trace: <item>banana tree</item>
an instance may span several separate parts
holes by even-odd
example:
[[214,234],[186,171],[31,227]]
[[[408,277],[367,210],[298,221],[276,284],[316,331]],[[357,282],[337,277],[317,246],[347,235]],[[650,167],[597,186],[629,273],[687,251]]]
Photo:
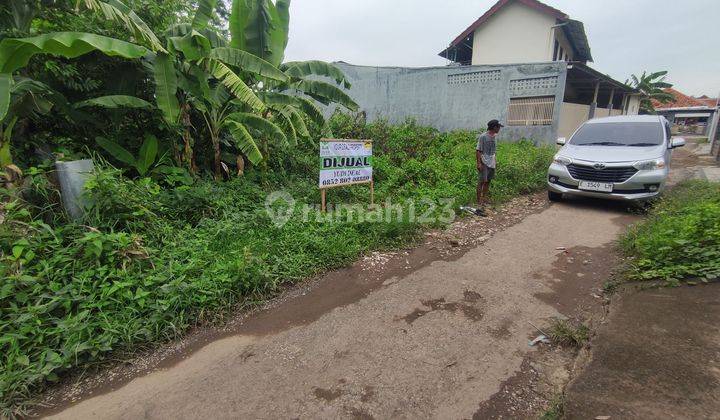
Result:
[[[338,104],[352,110],[357,110],[357,105],[341,88],[350,89],[350,84],[341,70],[331,64],[319,61],[288,62],[283,64],[284,57],[289,37],[289,17],[290,0],[234,0],[229,25],[232,38],[229,45],[251,53],[280,68],[287,77],[285,81],[265,81],[258,89],[261,97],[272,111],[284,117],[284,126],[288,135],[292,138],[299,132],[304,134],[307,130],[300,115],[306,115],[320,126],[325,126],[323,114],[313,100],[325,105]],[[334,84],[322,80],[332,80]]]
[[[260,138],[270,138],[282,145],[288,145],[288,140],[280,127],[268,119],[263,118],[253,112],[252,108],[232,96],[226,86],[217,82],[211,87],[207,80],[181,76],[180,84],[184,91],[188,92],[187,97],[193,108],[200,115],[211,140],[214,164],[213,168],[215,177],[221,178],[223,170],[221,144],[226,142],[226,146],[233,148],[242,154],[238,154],[236,160],[240,171],[244,165],[243,155],[253,164],[261,163],[263,156],[255,139]],[[198,77],[204,73],[197,72]]]
[[71,105],[62,94],[41,82],[23,77],[17,76],[12,79],[10,90],[10,100],[5,117],[0,122],[0,168],[12,164],[11,142],[16,126],[25,119],[40,119],[47,115],[61,115],[74,122],[87,122],[92,119],[84,110],[90,107],[100,107],[109,109],[120,108],[153,109],[153,105],[139,98],[121,95],[112,95],[88,99]]
[[641,113],[650,114],[654,114],[655,110],[653,100],[663,103],[671,102],[675,99],[674,95],[664,90],[673,86],[673,85],[664,81],[668,71],[659,71],[648,74],[644,70],[641,76],[631,75],[631,80],[625,83],[639,90],[642,95],[640,106]]
[[6,75],[0,75],[0,89],[7,89],[7,101],[3,105],[5,112],[5,117],[0,120],[0,169],[13,164],[10,146],[14,128],[20,118],[32,117],[49,113],[53,106],[53,102],[49,97],[54,96],[54,92],[48,87],[43,84],[29,80],[18,79],[14,79]]
[[[116,56],[131,59],[138,59],[150,52],[145,47],[116,39],[88,33],[64,32],[20,39],[7,38],[0,41],[0,122],[4,128],[0,147],[3,151],[0,166],[5,166],[13,162],[10,150],[10,143],[12,136],[12,129],[19,119],[28,117],[42,111],[48,112],[52,109],[43,98],[58,98],[57,94],[40,82],[27,79],[14,77],[13,73],[25,66],[34,55],[44,53],[73,58],[95,51],[99,51],[109,56]],[[25,98],[29,94],[34,108],[30,108],[30,112],[21,112],[29,108],[17,108],[13,105],[25,103],[19,98]],[[42,93],[41,98],[33,94]]]
[[6,117],[10,101],[10,91],[13,82],[12,73],[25,66],[34,54],[48,54],[70,58],[75,58],[93,51],[99,51],[107,55],[133,59],[143,59],[148,65],[156,86],[156,104],[168,124],[174,127],[178,125],[182,110],[180,101],[186,94],[179,90],[178,76],[186,72],[200,71],[222,84],[237,102],[255,112],[265,111],[265,106],[252,90],[236,72],[252,74],[284,82],[288,78],[275,67],[247,52],[224,47],[224,41],[208,27],[216,0],[200,0],[198,10],[190,25],[176,25],[168,30],[165,43],[129,8],[118,0],[84,0],[77,3],[114,22],[123,25],[140,45],[94,34],[71,32],[52,33],[30,38],[4,39],[0,43],[0,121]]
[[235,146],[254,164],[262,159],[253,135],[277,136],[277,127],[269,121],[265,124],[253,118],[229,119],[227,115],[240,113],[258,115],[267,112],[267,107],[256,94],[258,81],[271,81],[275,83],[289,83],[289,77],[273,65],[251,53],[227,45],[226,41],[208,25],[213,18],[216,0],[200,0],[191,24],[175,24],[164,33],[165,43],[163,49],[157,48],[159,37],[147,33],[147,26],[120,6],[119,0],[106,0],[114,7],[110,9],[97,0],[85,0],[87,6],[122,24],[132,30],[135,38],[144,38],[150,47],[155,46],[154,50],[146,58],[156,83],[156,103],[167,123],[171,126],[182,125],[185,160],[189,162],[190,169],[194,167],[191,130],[191,116],[198,113],[206,124],[214,158],[214,175],[219,178],[222,169],[221,146],[222,133],[229,133]]
[[[262,158],[253,135],[259,136],[263,142],[263,150],[267,152],[267,138],[278,139],[275,128],[280,128],[291,143],[301,136],[309,135],[303,115],[308,116],[322,126],[325,122],[315,101],[325,104],[338,103],[353,110],[357,106],[340,88],[316,78],[332,78],[336,85],[350,87],[341,71],[330,64],[319,62],[293,62],[277,67],[282,62],[288,38],[289,0],[234,0],[229,28],[233,36],[229,44],[208,24],[212,18],[217,0],[200,0],[192,23],[173,25],[159,37],[129,8],[119,0],[78,0],[78,4],[126,28],[135,43],[87,33],[69,32],[53,33],[30,38],[4,39],[0,42],[0,122],[7,116],[13,82],[12,73],[24,67],[34,54],[49,54],[69,58],[75,58],[93,51],[128,59],[141,59],[155,83],[155,103],[169,127],[182,127],[186,155],[192,155],[189,145],[192,115],[197,111],[206,120],[215,157],[214,168],[217,176],[221,165],[217,151],[221,132],[218,127],[228,128],[235,139],[245,139],[244,143],[235,142],[251,162]],[[233,99],[219,107],[223,112],[212,112],[217,104],[208,102],[206,89],[220,84]],[[225,117],[232,114],[238,117],[225,122]],[[272,127],[259,121],[257,117],[268,121]],[[205,102],[205,108],[195,108]]]

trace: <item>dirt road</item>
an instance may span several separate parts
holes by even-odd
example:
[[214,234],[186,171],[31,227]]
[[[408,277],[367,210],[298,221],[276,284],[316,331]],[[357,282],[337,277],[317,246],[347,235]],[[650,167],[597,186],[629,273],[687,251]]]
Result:
[[[243,322],[236,335],[211,343],[173,366],[135,379],[116,390],[85,400],[55,415],[59,418],[372,418],[403,417],[466,418],[511,412],[529,414],[541,411],[543,405],[568,379],[571,356],[557,350],[539,350],[528,346],[528,339],[538,335],[531,323],[541,327],[551,318],[601,308],[597,289],[607,277],[615,259],[608,247],[626,225],[635,219],[621,207],[582,201],[547,206],[488,238],[477,238],[482,232],[468,228],[456,241],[483,242],[455,257],[418,259],[416,253],[405,258],[406,266],[394,276],[384,274],[373,280],[349,270],[332,273],[309,290]],[[514,400],[507,389],[518,376],[545,378],[528,394],[540,394]],[[488,235],[495,230],[493,226],[482,226]]]
[[[369,256],[354,265],[292,289],[266,309],[231,322],[222,334],[198,333],[176,354],[157,364],[135,360],[128,364],[151,370],[130,380],[116,379],[117,369],[91,380],[85,380],[60,399],[63,410],[42,413],[63,419],[114,418],[523,418],[536,417],[570,380],[577,354],[554,346],[529,347],[528,343],[552,317],[567,317],[595,324],[605,318],[607,306],[600,289],[619,262],[611,244],[630,223],[640,219],[622,206],[600,201],[574,200],[550,206],[542,195],[518,199],[489,218],[469,218],[455,223],[448,231],[430,233],[423,245],[411,250]],[[676,181],[697,173],[697,160],[687,151],[679,152],[672,179]],[[81,401],[69,406],[62,398]]]
[[[720,385],[720,328],[720,282],[695,286],[687,285],[676,288],[650,288],[627,284],[625,290],[613,296],[607,320],[597,329],[588,363],[566,388],[565,415],[567,419],[585,419],[600,416],[618,418],[716,419],[720,410],[720,401],[717,397]],[[687,152],[699,149],[696,144],[689,144],[688,150],[678,153],[672,178],[673,182],[690,177],[705,178],[707,173],[718,173],[717,163],[711,157]]]

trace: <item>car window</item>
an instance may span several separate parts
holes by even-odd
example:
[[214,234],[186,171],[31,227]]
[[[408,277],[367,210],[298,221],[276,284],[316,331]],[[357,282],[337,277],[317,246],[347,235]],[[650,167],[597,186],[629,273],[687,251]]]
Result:
[[618,122],[616,123],[593,123],[583,125],[568,143],[579,146],[588,145],[621,146],[655,146],[663,144],[663,125],[655,122]]
[[672,136],[670,127],[671,126],[667,123],[664,124],[665,128],[665,132],[667,141],[670,142]]

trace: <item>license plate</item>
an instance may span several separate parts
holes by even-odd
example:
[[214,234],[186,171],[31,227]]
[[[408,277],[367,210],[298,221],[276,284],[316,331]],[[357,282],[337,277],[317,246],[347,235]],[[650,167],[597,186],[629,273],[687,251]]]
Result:
[[613,184],[611,183],[594,182],[586,181],[580,181],[579,185],[579,189],[582,190],[602,192],[608,192],[608,193],[613,191]]

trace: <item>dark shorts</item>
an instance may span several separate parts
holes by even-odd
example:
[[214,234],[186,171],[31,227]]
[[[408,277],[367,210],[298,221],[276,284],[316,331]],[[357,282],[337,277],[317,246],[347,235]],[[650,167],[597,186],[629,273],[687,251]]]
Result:
[[479,182],[489,182],[493,180],[495,176],[495,168],[490,168],[486,165],[483,165],[483,169],[478,171],[479,178]]

